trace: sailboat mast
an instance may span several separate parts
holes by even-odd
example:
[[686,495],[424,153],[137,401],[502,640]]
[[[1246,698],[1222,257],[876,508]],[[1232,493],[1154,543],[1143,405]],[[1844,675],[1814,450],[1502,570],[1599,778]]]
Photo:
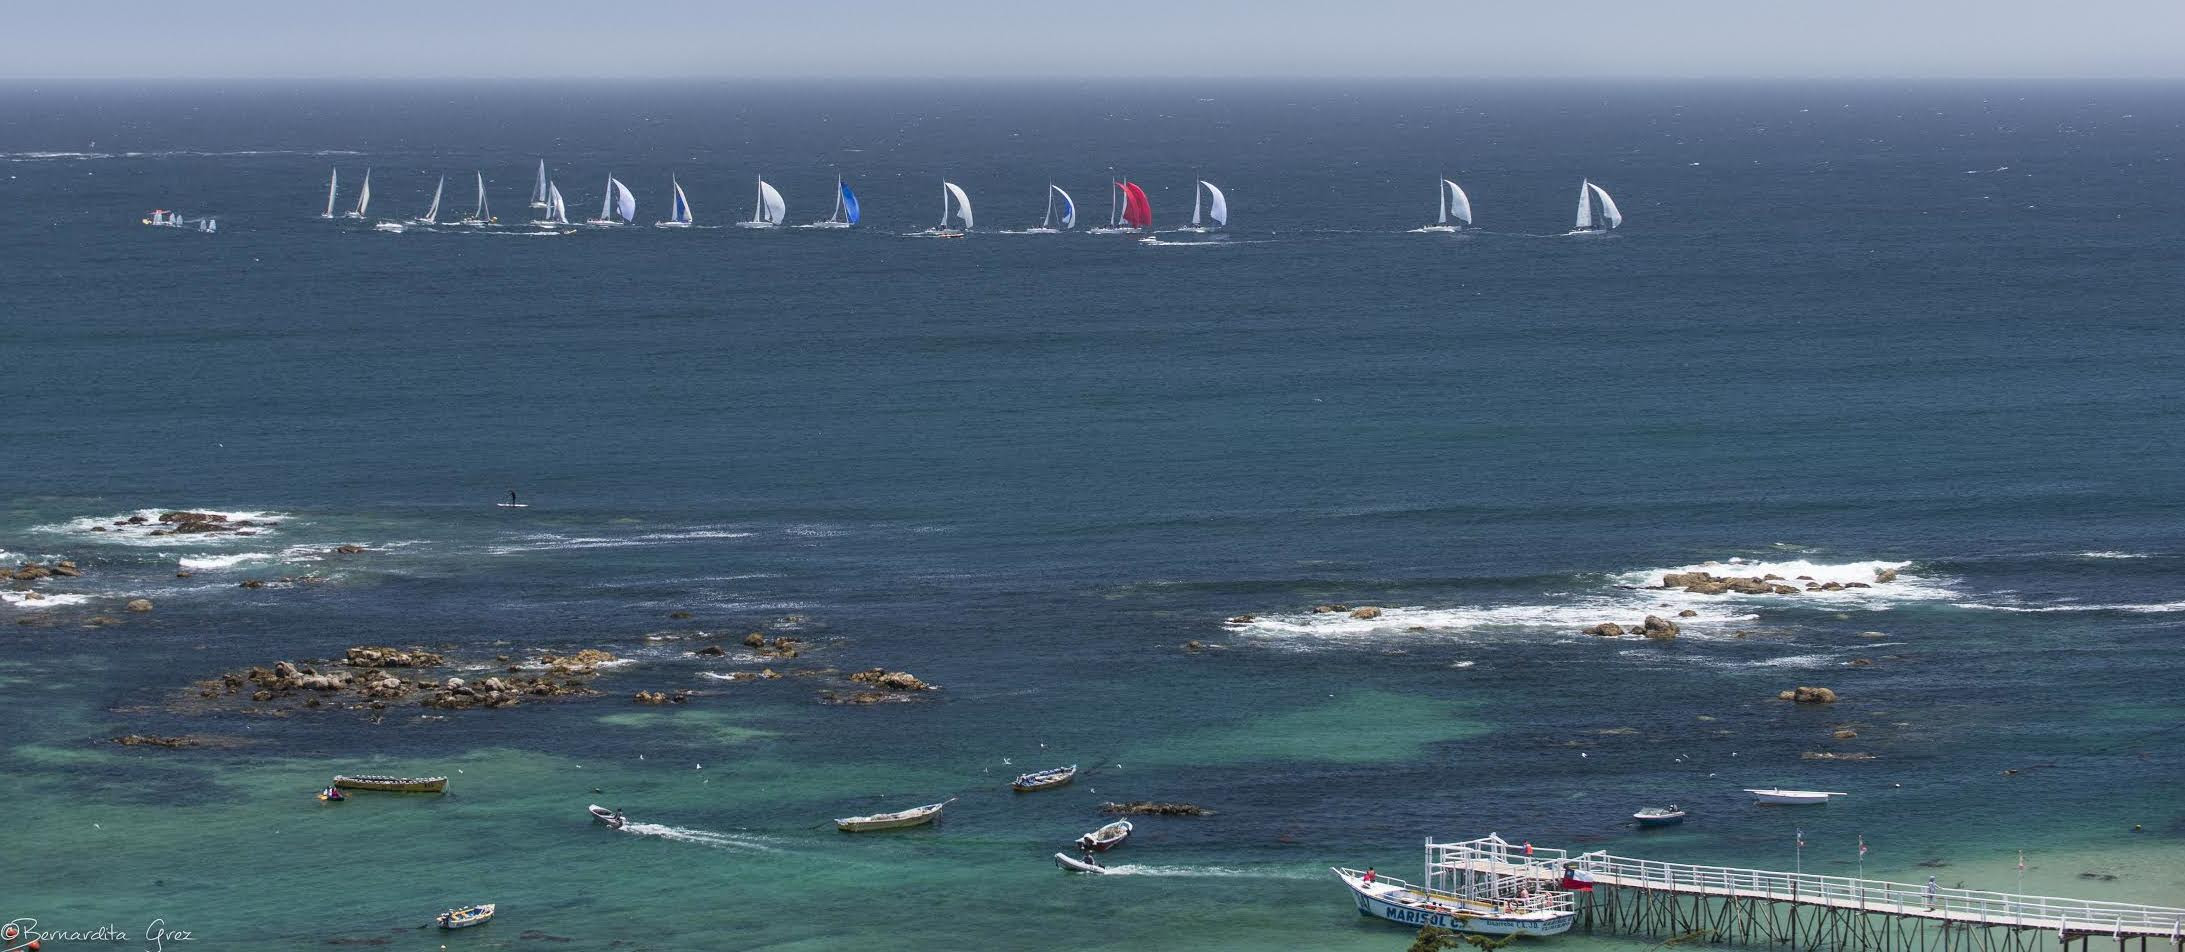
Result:
[[1047,196],[1046,211],[1043,216],[1042,229],[1051,227],[1053,207],[1054,185],[1050,180]]
[[753,223],[763,221],[763,190],[764,186],[762,174],[757,180],[755,188],[755,202]]
[[1194,209],[1191,221],[1192,227],[1201,227],[1201,203],[1203,195],[1202,183],[1197,177],[1196,169],[1193,173],[1194,187]]
[[1448,183],[1445,176],[1437,178],[1437,187],[1439,211],[1437,220],[1437,224],[1446,225],[1448,221],[1449,199]]

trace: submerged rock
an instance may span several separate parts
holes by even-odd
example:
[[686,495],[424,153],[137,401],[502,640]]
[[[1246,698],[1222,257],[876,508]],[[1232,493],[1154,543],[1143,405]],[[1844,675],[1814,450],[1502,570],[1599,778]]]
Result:
[[1835,703],[1838,699],[1838,694],[1828,687],[1800,686],[1794,689],[1779,692],[1778,699],[1791,701],[1804,704],[1823,703]]
[[1586,634],[1603,637],[1619,637],[1625,634],[1625,630],[1620,625],[1610,622],[1605,622],[1582,630]]
[[148,613],[153,611],[153,604],[151,600],[143,598],[137,598],[127,602],[124,607],[126,611],[136,613]]
[[112,738],[113,743],[124,746],[152,746],[177,749],[202,746],[202,741],[188,736],[162,736],[130,734]]
[[881,668],[874,668],[849,675],[849,681],[868,684],[895,691],[924,691],[937,690],[939,686],[924,682],[908,672],[891,672]]
[[1381,608],[1374,606],[1362,606],[1349,612],[1349,617],[1360,620],[1371,620],[1380,618],[1384,612]]

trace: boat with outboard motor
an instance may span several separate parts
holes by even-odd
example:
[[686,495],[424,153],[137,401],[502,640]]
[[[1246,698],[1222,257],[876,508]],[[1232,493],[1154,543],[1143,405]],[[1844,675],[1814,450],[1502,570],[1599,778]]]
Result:
[[611,830],[619,830],[623,829],[627,821],[620,810],[611,810],[595,804],[588,806],[588,812],[594,820],[606,826]]

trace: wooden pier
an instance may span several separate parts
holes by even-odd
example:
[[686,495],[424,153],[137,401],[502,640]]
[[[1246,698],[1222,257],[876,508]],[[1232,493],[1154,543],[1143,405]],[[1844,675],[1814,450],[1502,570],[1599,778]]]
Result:
[[1570,878],[1591,882],[1592,890],[1576,892],[1580,930],[1600,934],[1744,945],[1789,946],[1797,952],[2106,952],[2113,941],[2116,952],[2185,952],[2185,908],[2009,894],[1835,876],[1660,862],[1619,856],[1602,851],[1575,854],[1526,846],[1506,853],[1496,872],[1550,884]]

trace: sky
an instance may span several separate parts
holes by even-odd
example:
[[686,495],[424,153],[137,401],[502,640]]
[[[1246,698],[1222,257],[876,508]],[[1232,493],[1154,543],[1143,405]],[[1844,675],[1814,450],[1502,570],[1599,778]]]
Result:
[[2177,78],[2185,75],[2185,0],[1257,0],[1105,0],[1096,4],[1035,0],[586,0],[75,0],[10,0],[0,43],[0,79],[237,78],[1108,78],[1493,77],[1520,78]]

